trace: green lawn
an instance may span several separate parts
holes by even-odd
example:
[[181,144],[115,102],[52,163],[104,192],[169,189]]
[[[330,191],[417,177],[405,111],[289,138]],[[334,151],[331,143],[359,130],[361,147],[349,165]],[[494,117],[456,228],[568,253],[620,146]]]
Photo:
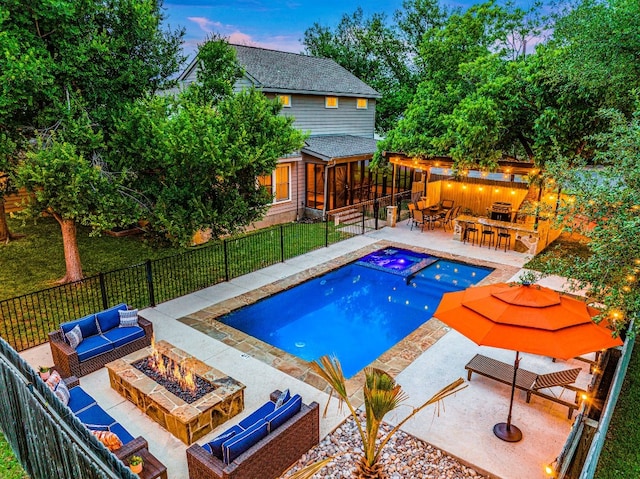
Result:
[[[39,290],[56,285],[56,280],[64,276],[65,268],[61,234],[58,224],[53,218],[42,218],[37,223],[29,222],[23,226],[21,221],[9,219],[11,233],[25,234],[23,238],[0,245],[0,300]],[[89,276],[139,263],[148,259],[154,259],[176,254],[186,250],[167,246],[154,247],[140,236],[133,236],[117,238],[105,235],[94,237],[89,237],[89,229],[81,227],[78,231],[78,243],[85,275]]]
[[0,433],[0,478],[5,479],[28,479],[28,476],[22,468],[15,457],[11,448],[5,439],[4,435]]
[[640,403],[640,352],[637,345],[635,345],[618,402],[615,409],[594,479],[624,479],[640,477],[640,432],[640,416],[637,411]]

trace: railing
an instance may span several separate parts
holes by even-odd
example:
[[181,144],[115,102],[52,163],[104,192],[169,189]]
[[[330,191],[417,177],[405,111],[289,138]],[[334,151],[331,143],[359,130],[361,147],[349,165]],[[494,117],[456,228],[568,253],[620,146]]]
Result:
[[0,336],[19,351],[47,342],[49,332],[59,327],[60,323],[81,317],[123,302],[133,307],[142,308],[155,305],[286,260],[298,255],[338,242],[363,232],[337,227],[331,221],[320,223],[295,223],[285,224],[212,243],[175,256],[154,260],[113,271],[99,274],[79,281],[0,301]]
[[126,466],[103,446],[37,376],[36,372],[0,337],[0,428],[22,466],[31,479],[54,479],[67,478],[90,479],[133,479],[138,477]]

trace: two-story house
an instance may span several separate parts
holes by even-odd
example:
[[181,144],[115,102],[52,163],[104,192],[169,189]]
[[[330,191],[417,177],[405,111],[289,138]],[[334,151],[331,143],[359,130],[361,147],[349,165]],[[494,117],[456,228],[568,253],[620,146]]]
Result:
[[[328,211],[363,201],[371,197],[371,175],[368,170],[368,164],[376,150],[374,135],[376,100],[380,94],[334,61],[329,59],[246,46],[232,45],[237,54],[237,59],[244,70],[244,75],[235,85],[236,90],[251,87],[257,88],[270,98],[278,98],[283,107],[280,114],[295,117],[294,126],[310,135],[302,149],[280,160],[271,176],[260,178],[260,182],[273,191],[273,204],[264,220],[256,227],[296,220],[305,215],[323,215]],[[179,78],[183,85],[196,81],[198,62],[197,56]]]

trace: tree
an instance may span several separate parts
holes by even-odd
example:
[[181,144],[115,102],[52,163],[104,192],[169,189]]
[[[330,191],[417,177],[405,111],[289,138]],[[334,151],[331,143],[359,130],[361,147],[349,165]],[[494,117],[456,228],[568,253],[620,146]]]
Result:
[[[232,233],[261,218],[272,201],[271,193],[258,185],[258,176],[271,174],[279,158],[302,147],[304,135],[293,127],[293,119],[279,115],[281,105],[253,88],[234,94],[225,88],[237,75],[237,68],[229,67],[212,82],[205,72],[220,73],[219,64],[233,58],[226,52],[233,49],[219,39],[213,49],[204,44],[200,50],[218,53],[203,56],[200,77],[206,80],[200,85],[192,85],[183,95],[145,98],[131,107],[115,133],[110,144],[112,163],[136,174],[130,187],[140,193],[139,198],[145,206],[150,226],[159,234],[178,244],[190,245],[194,232],[209,228],[216,237]],[[211,93],[222,84],[219,94]]]
[[[0,6],[0,83],[3,93],[0,97],[0,154],[5,160],[1,167],[13,185],[13,171],[40,133],[58,129],[73,113],[74,103],[80,104],[93,123],[92,127],[108,139],[112,128],[116,124],[123,106],[135,99],[164,87],[183,61],[179,53],[183,31],[162,31],[162,2],[155,0],[111,0],[107,1],[87,0],[40,0],[33,2],[22,0],[5,0]],[[97,152],[71,151],[82,138],[73,139],[67,122],[64,142],[57,137],[41,144],[55,147],[55,155],[70,161],[72,157],[93,158]],[[43,162],[54,159],[39,151],[36,155]],[[4,192],[0,192],[0,213],[3,213]],[[81,174],[76,179],[95,180],[89,175]],[[67,271],[67,277],[79,277],[76,271]],[[88,183],[84,189],[90,189],[95,183]],[[65,243],[65,251],[74,247]],[[28,161],[37,161],[33,154]],[[7,218],[2,214],[0,225]]]
[[536,101],[527,82],[530,74],[525,53],[525,45],[528,38],[538,33],[539,23],[535,12],[525,11],[510,6],[500,7],[491,1],[462,11],[455,10],[441,23],[432,23],[422,34],[417,61],[423,72],[415,95],[395,129],[391,131],[381,146],[382,150],[401,151],[411,155],[451,155],[460,167],[472,164],[492,168],[503,155],[534,157],[531,137]]
[[[360,415],[355,407],[350,401],[345,378],[338,358],[324,356],[310,364],[314,371],[328,383],[331,389],[331,396],[335,393],[340,401],[340,405],[345,404],[357,426],[362,443],[362,453],[359,458],[356,468],[356,478],[361,479],[383,479],[387,477],[380,461],[384,447],[392,437],[402,426],[419,412],[428,406],[438,402],[453,394],[465,388],[464,380],[460,378],[442,389],[420,406],[413,409],[411,413],[390,430],[387,435],[381,437],[380,428],[386,415],[397,409],[407,398],[401,386],[386,372],[376,368],[369,367],[365,368],[365,383],[363,389],[365,411],[364,412],[365,427],[363,428]],[[309,478],[322,467],[332,459],[329,458],[309,466],[295,473],[292,477],[299,479]]]
[[[96,154],[91,158],[86,158],[80,151],[96,152],[102,141],[101,135],[92,131],[85,116],[77,122],[73,119],[68,119],[59,131],[40,137],[40,143],[36,149],[27,153],[25,158],[18,164],[15,173],[18,183],[25,188],[30,195],[24,214],[33,218],[40,216],[43,212],[52,216],[60,225],[63,240],[66,274],[59,283],[77,281],[83,278],[82,268],[76,234],[77,224],[89,225],[96,231],[127,223],[137,215],[126,216],[123,212],[132,210],[128,197],[118,192],[121,179],[105,170],[104,165]],[[68,141],[71,137],[76,143]]]
[[611,126],[609,130],[597,135],[593,139],[599,150],[594,159],[594,166],[587,169],[584,162],[580,163],[574,158],[563,158],[550,166],[550,172],[570,198],[560,206],[558,220],[570,231],[578,231],[587,238],[590,255],[580,261],[558,261],[550,265],[550,271],[576,279],[576,288],[587,288],[590,300],[605,306],[605,313],[621,331],[640,311],[640,290],[637,286],[640,276],[640,166],[640,108],[629,121],[622,112],[614,110],[604,110],[601,115]]

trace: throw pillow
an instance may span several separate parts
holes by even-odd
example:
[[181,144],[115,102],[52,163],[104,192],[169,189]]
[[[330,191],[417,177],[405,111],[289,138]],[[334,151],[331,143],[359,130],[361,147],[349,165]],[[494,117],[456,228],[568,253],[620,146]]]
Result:
[[275,405],[275,409],[277,409],[283,405],[291,396],[290,395],[289,389],[287,389],[281,393],[276,401]]
[[108,431],[95,430],[91,430],[91,433],[112,452],[118,450],[122,446],[122,442],[115,433]]
[[55,370],[51,372],[50,376],[47,380],[46,383],[49,388],[53,391],[55,392],[55,390],[58,385],[62,380],[61,376],[57,370]]
[[73,329],[66,333],[66,337],[71,347],[75,350],[80,343],[82,342],[83,338],[81,330],[79,325],[76,325]]
[[68,405],[70,398],[70,393],[67,386],[64,381],[60,381],[57,385],[53,392],[64,405]]
[[119,310],[119,327],[123,328],[124,327],[131,327],[138,326],[138,309],[134,309],[130,310]]

